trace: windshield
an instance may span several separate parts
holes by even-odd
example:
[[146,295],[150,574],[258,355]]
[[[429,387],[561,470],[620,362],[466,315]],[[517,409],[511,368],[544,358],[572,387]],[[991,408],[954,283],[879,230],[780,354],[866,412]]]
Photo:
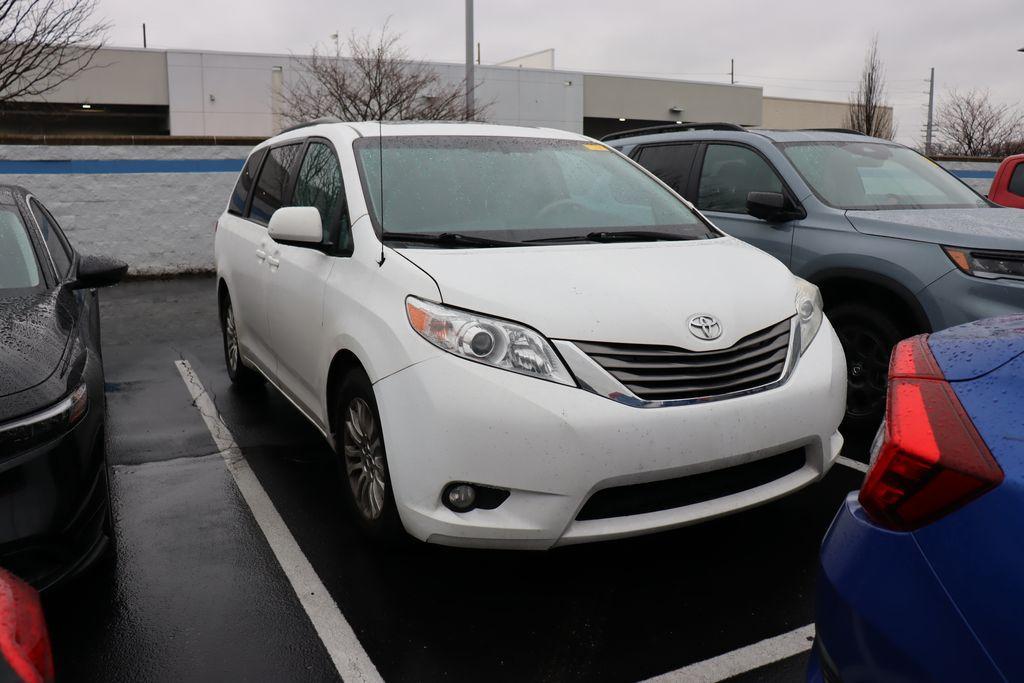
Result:
[[915,209],[932,208],[980,208],[990,206],[983,198],[933,162],[910,149],[895,145],[870,142],[829,142],[778,143],[783,151],[818,197],[832,207],[851,210]]
[[16,208],[8,206],[0,206],[0,295],[12,293],[10,290],[32,289],[40,286],[40,274],[29,237]]
[[[719,233],[699,219],[682,201],[629,162],[600,144],[578,141],[504,137],[462,136],[392,136],[381,138],[363,138],[355,143],[356,155],[371,216],[378,232],[395,233],[439,234],[458,233],[514,242],[586,234],[596,231],[656,231],[691,239],[718,238]],[[382,165],[384,180],[382,213],[381,186]]]

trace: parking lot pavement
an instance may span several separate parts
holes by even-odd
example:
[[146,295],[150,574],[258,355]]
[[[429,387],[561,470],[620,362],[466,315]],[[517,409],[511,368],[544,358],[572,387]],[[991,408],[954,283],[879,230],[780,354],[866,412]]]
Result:
[[[333,608],[373,664],[354,673],[394,681],[471,680],[635,681],[689,667],[742,663],[740,680],[794,680],[806,662],[805,645],[774,663],[760,655],[783,635],[812,623],[817,552],[823,534],[844,495],[858,486],[861,473],[839,465],[821,484],[762,508],[695,527],[631,540],[564,548],[544,553],[460,550],[412,543],[386,550],[365,542],[346,517],[331,453],[317,432],[281,397],[270,389],[243,396],[232,389],[223,366],[212,278],[129,283],[103,294],[104,341],[108,386],[108,454],[112,467],[118,541],[117,556],[45,599],[60,677],[66,680],[337,680],[339,651],[347,641],[329,627]],[[225,465],[224,443],[214,440],[182,377],[186,366],[239,447],[239,462],[256,477],[244,481]],[[863,458],[863,441],[852,445],[845,455]],[[253,491],[268,498],[254,509]]]

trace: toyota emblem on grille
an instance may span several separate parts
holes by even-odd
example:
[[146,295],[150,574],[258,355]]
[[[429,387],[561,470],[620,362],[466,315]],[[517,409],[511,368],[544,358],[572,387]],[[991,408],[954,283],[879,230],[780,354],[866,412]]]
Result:
[[698,314],[690,317],[687,322],[691,333],[696,337],[700,339],[710,341],[716,339],[722,335],[722,328],[718,319],[712,315],[702,314]]

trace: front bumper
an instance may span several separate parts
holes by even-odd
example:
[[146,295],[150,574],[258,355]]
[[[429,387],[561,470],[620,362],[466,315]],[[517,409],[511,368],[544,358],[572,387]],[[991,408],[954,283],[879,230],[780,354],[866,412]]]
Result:
[[[627,406],[583,390],[510,373],[443,354],[382,379],[375,384],[396,504],[406,530],[418,539],[444,544],[480,547],[547,548],[558,545],[624,537],[682,526],[744,509],[781,497],[822,477],[839,453],[843,439],[836,430],[844,414],[846,385],[845,360],[838,339],[827,320],[785,384],[763,392],[707,403],[649,409]],[[782,477],[747,490],[676,508],[619,517],[579,520],[576,515],[594,492],[611,487],[668,480],[746,463],[799,448],[807,456],[802,467]],[[510,497],[495,509],[455,513],[442,505],[439,494],[450,482],[468,482],[510,490]]]
[[859,504],[856,492],[850,494],[838,513],[823,543],[816,607],[816,648],[809,665],[807,680],[813,683],[844,681],[1005,681],[949,596],[912,534],[888,531],[873,524]]
[[84,569],[102,554],[107,545],[109,502],[107,475],[103,444],[104,406],[102,372],[98,360],[91,356],[83,376],[88,386],[90,401],[86,414],[66,433],[24,452],[0,455],[0,565],[40,590],[48,588]]
[[920,292],[918,296],[934,331],[981,319],[1024,313],[1024,282],[1010,279],[990,279],[970,276],[954,268]]

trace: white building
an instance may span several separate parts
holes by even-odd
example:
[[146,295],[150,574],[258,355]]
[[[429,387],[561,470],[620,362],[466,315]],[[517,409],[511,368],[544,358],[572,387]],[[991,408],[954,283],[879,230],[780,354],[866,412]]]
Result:
[[[0,134],[91,135],[143,135],[268,137],[288,124],[278,96],[301,72],[301,62],[293,56],[202,51],[105,48],[98,53],[93,68],[41,98],[5,105],[0,122]],[[669,122],[725,122],[782,128],[843,127],[847,103],[764,97],[762,87],[580,72],[553,68],[553,52],[545,51],[500,65],[479,65],[476,69],[476,101],[490,103],[487,119],[494,122],[559,128],[599,136],[617,130]],[[464,78],[464,64],[434,63],[443,79],[458,83]]]

